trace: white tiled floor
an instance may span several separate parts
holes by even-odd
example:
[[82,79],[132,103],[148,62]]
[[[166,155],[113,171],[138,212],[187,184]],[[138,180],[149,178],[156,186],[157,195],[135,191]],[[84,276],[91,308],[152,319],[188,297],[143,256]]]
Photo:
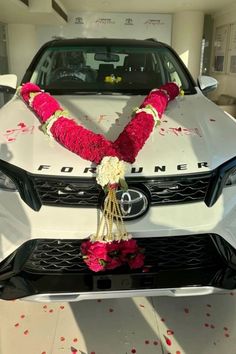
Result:
[[0,354],[155,354],[236,354],[236,293],[231,292],[227,294],[195,297],[171,298],[167,297],[151,298],[141,298],[93,301],[86,301],[75,303],[37,303],[20,301],[0,302]]

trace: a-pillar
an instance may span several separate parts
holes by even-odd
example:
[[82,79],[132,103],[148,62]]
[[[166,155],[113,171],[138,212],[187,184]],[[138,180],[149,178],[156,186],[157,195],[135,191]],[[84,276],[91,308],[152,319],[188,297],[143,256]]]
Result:
[[179,55],[187,67],[194,78],[196,80],[199,75],[200,71],[201,49],[203,32],[204,18],[204,13],[200,11],[181,11],[183,12],[178,12],[173,15],[172,38],[172,46]]

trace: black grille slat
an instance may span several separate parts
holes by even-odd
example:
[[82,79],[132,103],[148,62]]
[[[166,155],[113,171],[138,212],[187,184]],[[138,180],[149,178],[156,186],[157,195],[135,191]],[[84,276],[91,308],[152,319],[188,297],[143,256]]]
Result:
[[[151,205],[162,205],[178,203],[186,203],[204,201],[209,185],[211,178],[211,173],[201,173],[201,174],[170,177],[158,177],[151,179],[142,179],[144,180],[127,178],[128,185],[132,188],[137,188],[149,193]],[[95,180],[87,180],[86,183],[83,179],[69,178],[59,178],[47,176],[31,176],[42,204],[46,205],[82,207],[100,207],[103,193],[100,187],[96,184]]]
[[97,186],[95,182],[85,183],[78,180],[58,179],[54,178],[34,177],[33,180],[37,191],[41,201],[45,205],[66,206],[89,207],[99,207],[99,197],[102,190]]
[[87,268],[81,257],[80,252],[80,241],[74,240],[47,240],[38,240],[37,245],[34,251],[31,256],[26,263],[25,268],[28,269],[37,270],[41,272],[76,272],[88,269]]
[[[155,242],[158,253],[157,259],[159,268],[167,268],[167,269],[179,267],[180,268],[185,268],[189,266],[193,267],[208,266],[211,264],[214,264],[214,257],[212,251],[212,241],[210,237],[206,235],[193,235],[188,236],[166,237],[157,238]],[[155,260],[156,256],[154,258],[153,255],[155,254],[155,250],[153,250],[154,245],[149,245],[148,240],[144,239],[139,241],[138,241],[140,246],[142,246],[147,249],[148,246],[149,255],[148,260],[153,264]],[[141,243],[143,242],[148,244],[146,246]],[[150,239],[152,243],[152,239]]]
[[[137,239],[139,246],[145,248],[145,266],[149,266],[157,270],[184,269],[213,267],[219,260],[219,255],[209,234],[202,235],[194,235],[167,237],[143,238]],[[36,272],[60,272],[64,273],[75,272],[90,272],[84,262],[80,253],[80,247],[82,240],[53,240],[44,239],[37,240],[35,249],[25,264],[23,268]]]
[[160,181],[156,181],[145,184],[151,195],[152,205],[164,204],[179,203],[179,202],[184,203],[189,202],[200,201],[204,200],[207,192],[210,180],[210,176],[208,173],[207,175],[191,176],[193,177],[186,176],[184,179],[183,176],[170,179],[169,182],[165,182],[164,178]]

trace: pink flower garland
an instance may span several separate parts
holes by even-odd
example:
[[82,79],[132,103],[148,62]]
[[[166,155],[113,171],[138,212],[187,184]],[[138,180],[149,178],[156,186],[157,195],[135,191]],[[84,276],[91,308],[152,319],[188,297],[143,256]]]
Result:
[[[53,136],[58,142],[69,150],[75,153],[85,159],[98,164],[106,156],[116,156],[120,159],[130,163],[134,162],[137,155],[142,148],[152,132],[154,125],[154,120],[152,114],[144,111],[140,111],[134,115],[117,139],[113,142],[106,139],[103,135],[95,133],[79,125],[72,119],[67,117],[61,116],[54,122],[50,130]],[[49,118],[57,111],[63,109],[55,99],[47,93],[42,92],[38,86],[32,83],[26,83],[21,87],[20,94],[24,101],[29,105],[31,93],[38,93],[33,99],[31,105],[32,109],[39,118],[42,123],[46,123]],[[167,106],[169,101],[174,99],[179,93],[179,87],[174,83],[167,83],[159,89],[152,90],[144,100],[140,108],[144,109],[150,105],[157,111],[160,119]]]

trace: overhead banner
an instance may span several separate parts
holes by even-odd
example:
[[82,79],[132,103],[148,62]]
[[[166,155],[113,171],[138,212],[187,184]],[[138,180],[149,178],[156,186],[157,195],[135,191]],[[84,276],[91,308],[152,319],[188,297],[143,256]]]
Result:
[[37,32],[40,45],[51,39],[59,37],[70,38],[80,37],[93,38],[122,38],[141,39],[154,38],[159,41],[171,44],[171,30],[172,16],[169,14],[145,14],[119,13],[79,13],[69,16],[69,21],[67,24],[60,26],[37,26]]

